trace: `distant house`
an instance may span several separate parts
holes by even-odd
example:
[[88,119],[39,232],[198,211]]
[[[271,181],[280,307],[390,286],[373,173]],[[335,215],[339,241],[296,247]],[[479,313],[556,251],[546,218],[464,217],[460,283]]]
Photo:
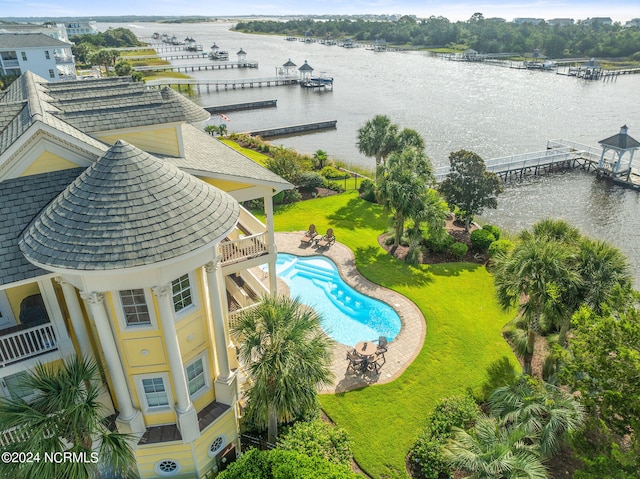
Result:
[[68,42],[68,37],[65,25],[62,23],[50,24],[15,23],[17,24],[0,24],[0,33],[42,33],[58,40]]
[[625,28],[629,28],[633,27],[640,28],[640,18],[634,18],[634,19],[627,21],[624,26]]
[[598,24],[601,25],[612,25],[613,23],[612,19],[609,17],[594,17],[592,18],[588,18],[582,22],[583,24],[592,25]]
[[575,24],[574,23],[574,19],[568,18],[553,18],[555,19],[551,19],[547,20],[547,23],[551,26],[557,26],[555,25],[562,27]]
[[25,71],[30,71],[50,81],[65,80],[72,80],[76,78],[75,62],[72,53],[70,43],[64,42],[42,33],[0,33],[0,74],[11,76],[21,76]]
[[512,23],[518,24],[522,24],[529,23],[535,25],[539,24],[545,21],[541,18],[529,18],[521,17],[519,18],[514,18]]
[[89,21],[87,22],[71,22],[65,24],[68,36],[70,37],[75,35],[90,34],[94,34],[98,33],[97,25],[95,21]]

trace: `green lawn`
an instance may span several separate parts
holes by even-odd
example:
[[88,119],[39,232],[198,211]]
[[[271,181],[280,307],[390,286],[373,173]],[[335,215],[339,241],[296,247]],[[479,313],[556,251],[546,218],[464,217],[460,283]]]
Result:
[[380,207],[359,199],[355,191],[343,194],[278,207],[275,214],[276,231],[306,230],[312,220],[321,232],[332,226],[338,240],[354,250],[359,271],[372,281],[395,290],[414,301],[422,311],[427,321],[427,334],[423,350],[401,377],[390,383],[335,395],[321,395],[320,402],[328,416],[347,431],[352,439],[355,459],[365,472],[375,478],[406,477],[405,466],[406,455],[436,400],[480,386],[484,379],[487,366],[505,355],[518,364],[510,349],[501,336],[501,328],[513,315],[502,312],[495,300],[492,278],[481,265],[465,263],[412,267],[389,256],[377,243],[377,236],[387,228],[387,219]]

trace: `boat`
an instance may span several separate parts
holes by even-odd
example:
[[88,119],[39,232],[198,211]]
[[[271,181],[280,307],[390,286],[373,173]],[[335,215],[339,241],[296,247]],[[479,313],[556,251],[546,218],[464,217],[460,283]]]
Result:
[[158,40],[160,38],[160,34],[158,32],[154,32],[152,36],[152,37],[154,40]]
[[351,38],[347,38],[343,41],[342,46],[345,48],[355,48],[358,46],[356,42],[354,42]]

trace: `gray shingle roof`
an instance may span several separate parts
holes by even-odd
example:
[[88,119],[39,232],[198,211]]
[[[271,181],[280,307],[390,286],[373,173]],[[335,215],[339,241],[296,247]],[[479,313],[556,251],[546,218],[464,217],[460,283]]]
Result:
[[47,273],[29,262],[20,251],[18,244],[18,237],[25,228],[39,212],[57,196],[82,172],[83,167],[17,178],[3,181],[0,190],[0,223],[2,227],[0,231],[0,284],[7,284],[42,275]]
[[293,188],[293,186],[284,179],[245,156],[214,138],[191,125],[182,124],[182,134],[184,145],[185,157],[179,158],[166,156],[162,158],[181,168],[190,170],[194,175],[198,172],[207,172],[243,183],[253,180],[260,184],[267,184],[279,190]]
[[56,39],[42,33],[0,33],[0,49],[33,48],[43,47],[60,48],[70,48],[71,44]]
[[221,240],[236,223],[239,216],[239,205],[230,195],[123,141],[118,141],[59,195],[31,224],[20,237],[19,246],[27,259],[50,267],[82,271],[95,271],[123,269],[152,264],[178,257]]
[[308,64],[306,60],[305,59],[305,63],[297,70],[302,71],[313,71],[313,68]]
[[[634,149],[640,147],[640,142],[639,142],[627,134],[625,133],[619,133],[615,135],[600,141],[598,143],[608,146],[624,150],[629,149]],[[626,127],[623,127],[625,130],[626,132]]]

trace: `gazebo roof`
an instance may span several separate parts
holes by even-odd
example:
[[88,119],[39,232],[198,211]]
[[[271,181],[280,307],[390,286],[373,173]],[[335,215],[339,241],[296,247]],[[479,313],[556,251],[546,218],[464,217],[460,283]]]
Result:
[[307,62],[307,60],[305,60],[305,62],[299,69],[299,71],[313,71],[313,69]]
[[293,67],[298,66],[289,59],[284,65],[283,63],[283,67]]
[[600,141],[598,143],[604,146],[622,150],[632,150],[640,147],[640,142],[639,142],[627,134],[628,129],[626,125],[622,126],[620,132],[620,133]]
[[27,259],[40,266],[79,271],[112,271],[154,264],[182,256],[222,240],[234,226],[239,216],[239,205],[230,195],[127,143],[119,139],[107,152],[88,168],[41,212],[18,239],[20,248]]
[[237,55],[242,55],[247,53],[242,49],[242,48],[241,46],[241,48],[237,53]]

